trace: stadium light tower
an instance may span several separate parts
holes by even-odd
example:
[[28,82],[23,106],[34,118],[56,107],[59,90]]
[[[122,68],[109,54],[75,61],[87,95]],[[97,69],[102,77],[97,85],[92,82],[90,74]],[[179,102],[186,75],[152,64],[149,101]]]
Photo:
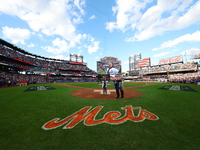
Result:
[[132,56],[129,56],[129,73],[134,67],[134,55],[130,55]]
[[137,65],[138,60],[142,59],[141,58],[141,53],[136,53],[138,54],[132,55],[129,57],[129,71],[130,71],[134,70],[136,65]]
[[80,62],[83,63],[83,56],[82,55],[78,55],[76,54],[70,53],[70,61]]

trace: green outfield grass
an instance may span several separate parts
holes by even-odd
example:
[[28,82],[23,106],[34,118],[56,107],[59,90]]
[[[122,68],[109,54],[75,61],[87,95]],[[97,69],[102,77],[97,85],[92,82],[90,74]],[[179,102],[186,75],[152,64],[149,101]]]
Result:
[[[78,89],[61,86],[54,84],[43,84],[31,85],[20,87],[15,87],[0,89],[1,100],[0,101],[0,141],[2,150],[44,150],[48,149],[81,150],[130,150],[134,149],[151,150],[175,150],[179,149],[184,150],[198,150],[200,147],[199,137],[200,129],[199,127],[200,121],[199,113],[200,115],[200,86],[185,84],[178,84],[164,83],[132,89],[144,93],[141,97],[129,99],[113,100],[95,100],[79,98],[71,96],[70,92]],[[91,126],[86,126],[82,121],[71,129],[62,129],[66,124],[54,129],[49,130],[45,130],[41,127],[49,121],[55,118],[63,119],[73,114],[86,106],[92,106],[92,109],[98,106],[104,106],[96,117],[96,121],[100,119],[107,113],[111,111],[117,111],[121,113],[121,117],[125,115],[125,110],[120,109],[131,104],[134,107],[140,107],[154,114],[160,118],[157,120],[146,120],[139,122],[135,122],[128,120],[120,124],[113,124],[103,123]],[[181,86],[188,86],[197,91],[196,92],[164,90],[158,89],[166,85]],[[37,91],[28,91],[24,92],[27,88],[33,86],[50,86],[56,89]],[[93,83],[77,84],[76,86],[92,88],[102,87],[95,82]],[[139,85],[134,83],[124,83],[124,87],[133,87]],[[134,110],[135,115],[140,112],[138,110]],[[113,83],[109,87],[114,88]]]
[[97,71],[98,74],[106,74],[106,72],[102,70]]

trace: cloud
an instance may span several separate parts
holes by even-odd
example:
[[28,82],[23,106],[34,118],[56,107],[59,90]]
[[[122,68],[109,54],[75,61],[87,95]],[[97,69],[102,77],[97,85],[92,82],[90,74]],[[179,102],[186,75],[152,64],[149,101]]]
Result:
[[200,42],[200,31],[197,31],[192,34],[187,34],[173,40],[167,41],[162,44],[161,45],[159,48],[154,48],[153,51],[155,51],[166,48],[172,47],[181,43],[186,42]]
[[155,54],[154,53],[153,57],[161,57],[169,54],[173,52],[161,52],[163,53]]
[[86,48],[88,53],[91,54],[97,52],[98,49],[99,51],[100,47],[100,41],[95,40],[95,38],[94,38],[90,35],[85,35],[84,40],[85,38],[85,42],[83,46],[82,44],[83,48]]
[[[199,19],[192,19],[197,17],[195,17],[195,16],[200,14],[198,10],[199,10],[200,6],[198,2],[192,6],[190,7],[192,0],[186,0],[188,1],[182,0],[167,0],[169,1],[162,0],[158,0],[157,5],[155,5],[150,8],[144,13],[142,17],[139,21],[137,25],[137,33],[131,38],[127,40],[134,41],[139,41],[146,40],[155,36],[163,34],[166,30],[167,31],[182,29],[191,25],[192,24],[197,23]],[[188,16],[190,21],[180,21],[181,19],[186,20],[188,19]],[[196,10],[192,12],[193,8],[194,9]]]
[[[45,36],[50,37],[59,37],[54,39],[51,46],[45,46],[41,48],[45,49],[48,53],[49,52],[56,54],[60,54],[64,52],[69,52],[70,49],[78,45],[83,45],[83,42],[86,42],[88,46],[88,53],[92,53],[98,50],[100,41],[95,41],[94,37],[92,42],[90,39],[93,37],[84,33],[80,33],[77,29],[77,25],[83,23],[83,17],[85,14],[84,8],[85,6],[85,0],[73,0],[75,1],[67,0],[53,0],[49,1],[45,0],[38,1],[30,0],[32,1],[22,0],[17,1],[15,0],[10,0],[8,1],[3,1],[0,7],[0,13],[10,15],[19,18],[28,24],[30,28],[40,39],[44,39]],[[20,40],[21,43],[24,43],[24,40]],[[94,14],[91,19],[95,18]],[[18,36],[19,34],[14,35]],[[19,42],[19,40],[17,41],[14,42]]]
[[75,44],[81,40],[79,34],[77,34],[76,25],[82,23],[83,23],[83,21],[82,17],[85,13],[83,9],[83,8],[85,4],[85,0],[77,0],[71,1],[61,0],[57,0],[45,1],[47,0],[38,1],[30,0],[32,1],[21,0],[17,1],[15,0],[11,0],[7,1],[3,1],[0,7],[0,12],[10,15],[15,16],[26,22],[29,26],[34,32],[37,32],[37,35],[41,34],[41,33],[48,36],[56,35],[60,36],[70,43],[71,43],[71,45]]
[[50,56],[49,58],[59,59],[64,60],[70,60],[70,58],[68,57],[66,57],[62,55],[58,55],[54,56]]
[[35,44],[31,43],[27,46],[30,47],[35,47]]
[[25,44],[25,40],[29,39],[30,37],[31,32],[27,29],[16,28],[12,28],[5,26],[6,27],[2,27],[2,31],[3,37],[7,39],[11,39],[14,44],[21,43],[21,44]]
[[193,55],[200,54],[200,49],[198,48],[192,48],[190,49],[185,51],[180,54],[184,55],[188,55],[193,56]]
[[115,29],[119,29],[123,31],[125,31],[129,28],[127,27],[130,26],[134,28],[135,26],[134,24],[141,18],[142,14],[140,11],[146,4],[147,1],[147,3],[151,1],[152,0],[144,1],[146,2],[142,2],[135,0],[129,1],[131,0],[117,0],[116,2],[116,6],[112,7],[112,10],[116,16],[116,21],[114,22],[107,22],[106,25],[106,29],[112,32]]
[[41,47],[48,52],[50,52],[54,54],[60,54],[64,52],[69,52],[69,50],[71,47],[72,46],[68,44],[65,40],[61,40],[60,38],[56,38],[56,39],[52,41],[53,46],[47,46]]
[[99,48],[100,41],[93,41],[91,45],[87,46],[88,52],[90,54],[96,52]]
[[[137,41],[141,41],[149,39],[158,35],[160,35],[167,31],[177,30],[182,29],[188,27],[193,24],[199,23],[200,18],[195,16],[200,16],[200,1],[194,2],[191,0],[157,0],[157,4],[152,0],[143,1],[135,0],[131,1],[127,0],[116,0],[116,6],[112,7],[113,12],[116,17],[116,21],[106,23],[106,29],[111,32],[116,29],[123,31],[121,32],[130,31],[129,34],[133,35],[130,37],[125,39],[125,41],[130,42]],[[150,8],[146,9],[146,5],[152,5]]]
[[97,18],[95,17],[97,16],[93,15],[88,19],[91,20]]
[[40,34],[37,34],[38,37],[42,39],[43,37],[43,35],[39,33]]
[[[43,46],[42,48],[48,52],[50,52],[54,54],[60,54],[64,52],[69,52],[70,49],[74,47],[75,47],[75,43],[71,42],[67,42],[66,40],[58,38],[57,38],[53,40],[52,43],[53,46]],[[89,35],[83,34],[82,36],[80,33],[76,40],[82,39],[86,41],[84,46],[87,50],[89,54],[91,54],[97,51],[99,48],[100,41],[96,41],[94,38]],[[80,53],[83,51],[79,49],[83,47],[81,45],[81,41],[80,43],[76,43],[81,46],[80,48],[78,45],[79,53]]]

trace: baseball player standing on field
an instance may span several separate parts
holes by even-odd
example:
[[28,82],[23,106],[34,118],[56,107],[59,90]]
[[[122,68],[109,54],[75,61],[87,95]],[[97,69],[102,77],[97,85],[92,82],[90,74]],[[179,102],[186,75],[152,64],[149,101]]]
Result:
[[106,97],[107,93],[107,86],[108,82],[105,77],[104,80],[102,82],[103,93]]

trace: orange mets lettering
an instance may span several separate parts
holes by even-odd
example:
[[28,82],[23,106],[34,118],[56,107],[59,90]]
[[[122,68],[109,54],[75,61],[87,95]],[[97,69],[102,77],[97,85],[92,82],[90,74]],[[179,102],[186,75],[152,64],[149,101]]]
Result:
[[[80,122],[84,120],[84,124],[88,126],[96,125],[102,123],[116,124],[120,124],[128,120],[135,122],[140,122],[146,119],[153,120],[155,120],[160,119],[157,116],[150,112],[140,108],[142,107],[133,107],[130,105],[120,109],[125,110],[125,115],[121,117],[121,113],[117,111],[111,111],[105,114],[103,118],[98,120],[95,119],[95,118],[100,111],[103,107],[104,106],[98,106],[93,109],[94,110],[88,111],[93,107],[88,106],[81,109],[75,113],[69,116],[62,120],[59,119],[61,118],[56,118],[44,124],[42,128],[46,130],[54,129],[63,125],[66,124],[63,128],[64,129],[70,129],[77,125]],[[139,112],[137,116],[134,115],[134,113],[133,109],[139,109]]]

